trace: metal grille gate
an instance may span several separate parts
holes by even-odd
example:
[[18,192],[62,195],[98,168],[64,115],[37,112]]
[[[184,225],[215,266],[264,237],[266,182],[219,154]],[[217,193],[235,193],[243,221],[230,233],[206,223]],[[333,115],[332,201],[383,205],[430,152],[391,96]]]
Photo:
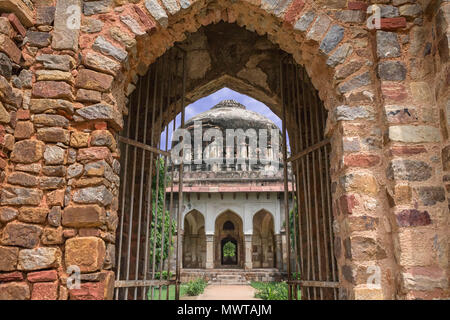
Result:
[[152,64],[147,74],[139,79],[136,90],[130,97],[128,113],[122,133],[119,137],[121,156],[121,185],[119,197],[119,230],[116,245],[117,264],[116,266],[115,299],[132,299],[155,300],[179,298],[180,260],[180,218],[182,205],[182,174],[183,166],[179,166],[178,197],[174,197],[174,170],[167,170],[172,167],[169,140],[178,125],[184,127],[185,58],[183,50],[174,47]]
[[[338,294],[337,289],[339,285],[337,267],[334,255],[334,245],[332,225],[332,210],[330,170],[330,140],[324,137],[324,133],[326,121],[326,111],[305,70],[294,62],[291,56],[286,56],[281,59],[280,68],[280,79],[281,97],[283,109],[283,134],[284,192],[285,221],[289,221],[287,231],[288,273],[289,299],[299,299],[298,289],[300,289],[302,299],[337,299]],[[290,134],[291,157],[287,152],[287,133],[289,127]],[[291,167],[292,179],[288,179],[288,163]],[[290,180],[292,184],[291,192],[288,187]]]
[[[185,90],[186,72],[184,51],[174,47],[150,66],[148,73],[139,79],[137,88],[130,98],[128,114],[122,134],[119,138],[121,154],[121,185],[119,197],[119,207],[120,221],[116,252],[117,256],[115,291],[115,299],[160,299],[179,298],[181,246],[180,234],[182,203],[183,166],[171,166],[171,158],[169,140],[178,125],[184,127]],[[330,141],[324,137],[326,112],[304,69],[296,64],[289,55],[280,61],[280,96],[282,101],[283,147],[285,203],[285,219],[287,223],[287,242],[289,299],[299,299],[298,289],[303,299],[336,299],[339,282],[333,246],[332,215],[329,165],[330,157]],[[287,153],[287,134],[289,128],[290,137],[291,155]],[[178,195],[174,198],[174,188]]]

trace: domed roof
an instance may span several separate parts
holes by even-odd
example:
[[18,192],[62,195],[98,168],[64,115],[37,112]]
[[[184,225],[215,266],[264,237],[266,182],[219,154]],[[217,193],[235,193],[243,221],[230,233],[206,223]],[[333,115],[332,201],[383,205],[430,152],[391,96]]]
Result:
[[245,106],[234,100],[223,100],[208,110],[195,116],[186,122],[185,127],[188,128],[193,127],[195,121],[201,121],[204,128],[212,127],[218,127],[224,129],[241,129],[245,130],[249,128],[258,129],[276,129],[278,128],[273,121],[272,121],[258,113],[250,110],[247,110]]

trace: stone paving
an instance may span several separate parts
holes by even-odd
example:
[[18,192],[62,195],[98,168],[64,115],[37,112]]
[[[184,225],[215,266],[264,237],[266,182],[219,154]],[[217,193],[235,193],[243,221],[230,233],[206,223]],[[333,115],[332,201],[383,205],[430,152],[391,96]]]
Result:
[[205,289],[203,294],[199,295],[196,300],[261,300],[254,297],[255,289],[249,285],[208,285]]

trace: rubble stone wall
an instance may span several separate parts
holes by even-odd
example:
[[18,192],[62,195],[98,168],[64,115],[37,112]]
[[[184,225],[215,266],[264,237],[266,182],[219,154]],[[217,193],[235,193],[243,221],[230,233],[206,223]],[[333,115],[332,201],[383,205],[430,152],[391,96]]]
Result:
[[[450,164],[448,129],[450,123],[449,70],[450,5],[447,1],[411,0],[351,1],[343,0],[240,0],[236,1],[172,0],[125,1],[35,0],[32,4],[34,24],[19,20],[23,15],[13,10],[2,13],[0,20],[0,299],[111,299],[114,279],[113,265],[116,239],[120,161],[115,135],[122,128],[128,94],[133,92],[139,75],[144,75],[149,65],[175,43],[204,26],[222,21],[236,24],[269,39],[305,67],[329,113],[327,134],[332,140],[332,160],[331,167],[334,215],[335,253],[339,269],[340,299],[425,299],[449,297],[449,230],[448,187]],[[368,5],[378,2],[381,9],[381,29],[369,30],[366,25]],[[78,266],[82,273],[81,289],[67,289],[68,269],[72,265]],[[81,26],[77,28],[77,17],[73,6],[81,8]]]

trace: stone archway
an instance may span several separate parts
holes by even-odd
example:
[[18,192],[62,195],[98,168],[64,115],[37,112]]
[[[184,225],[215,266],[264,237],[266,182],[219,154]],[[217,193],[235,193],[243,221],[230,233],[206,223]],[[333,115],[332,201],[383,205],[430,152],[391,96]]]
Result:
[[271,213],[263,209],[253,215],[253,226],[252,249],[252,260],[253,268],[275,268],[277,259],[276,255],[281,255],[283,252],[276,252],[275,236],[274,231],[274,221]]
[[[214,268],[244,268],[245,256],[243,226],[243,222],[240,216],[230,210],[221,213],[217,216],[215,221],[214,244]],[[224,258],[224,247],[227,242],[232,242],[236,247],[236,256],[230,259]]]
[[186,214],[184,218],[183,241],[183,252],[182,256],[183,262],[182,261],[183,268],[206,268],[206,245],[205,224],[205,220],[203,214],[196,210],[193,210]]
[[[1,297],[12,298],[46,297],[68,299],[109,298],[113,281],[114,246],[117,223],[117,197],[119,156],[113,134],[121,129],[127,96],[133,91],[139,74],[145,74],[147,67],[177,41],[183,40],[186,32],[195,32],[201,26],[223,21],[235,23],[259,34],[266,34],[285,51],[293,54],[297,63],[304,65],[330,114],[327,129],[333,145],[332,168],[335,245],[341,284],[340,297],[344,299],[383,298],[448,297],[448,228],[445,217],[447,213],[444,171],[448,171],[446,107],[448,80],[448,3],[389,4],[394,17],[383,17],[382,30],[372,31],[365,30],[365,3],[327,1],[319,2],[298,0],[278,3],[241,1],[185,1],[181,4],[170,2],[165,9],[156,1],[102,8],[101,12],[91,12],[88,4],[84,9],[81,30],[67,28],[67,7],[81,4],[75,0],[59,0],[56,4],[56,19],[42,20],[45,31],[27,30],[13,19],[6,24],[11,36],[1,34],[3,51],[19,66],[21,87],[17,85],[17,78],[2,75],[2,135],[1,238],[2,272],[21,271],[20,281],[0,285]],[[100,271],[99,282],[85,281],[82,290],[67,290],[62,280],[66,278],[65,271],[70,264],[80,265],[83,273]],[[24,274],[51,268],[52,285],[37,285],[24,279]],[[369,267],[380,272],[380,281],[375,287],[367,285]],[[27,40],[19,50],[13,39],[15,34],[27,35]],[[33,264],[29,256],[45,257],[45,264]],[[86,181],[86,177],[101,177],[106,174],[110,179]],[[438,103],[441,123],[432,117]],[[412,107],[419,116],[404,111],[404,106]],[[8,292],[13,286],[19,294],[11,296]],[[433,30],[438,30],[436,38],[428,36]],[[423,276],[427,278],[427,285],[422,285]],[[385,43],[392,43],[394,52]],[[21,236],[26,229],[26,239]]]

